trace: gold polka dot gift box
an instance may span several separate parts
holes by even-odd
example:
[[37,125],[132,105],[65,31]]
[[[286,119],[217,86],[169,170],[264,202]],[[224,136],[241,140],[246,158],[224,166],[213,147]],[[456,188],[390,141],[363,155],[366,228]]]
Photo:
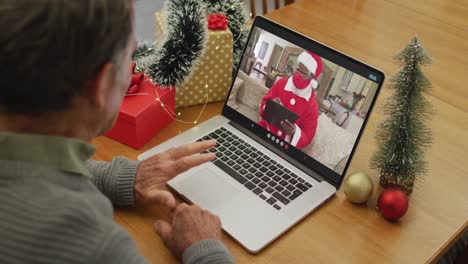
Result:
[[[224,101],[226,98],[231,84],[232,78],[233,52],[233,35],[228,28],[224,30],[208,30],[207,41],[205,49],[199,60],[198,64],[191,75],[186,79],[182,85],[176,86],[176,107],[180,107],[194,105],[203,104],[211,102]],[[165,15],[162,11],[155,14],[156,42],[156,46],[163,39],[166,32],[165,27]]]

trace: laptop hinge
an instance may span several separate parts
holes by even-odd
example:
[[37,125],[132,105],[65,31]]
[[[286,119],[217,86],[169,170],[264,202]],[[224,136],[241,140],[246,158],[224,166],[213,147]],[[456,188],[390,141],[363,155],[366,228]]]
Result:
[[301,170],[308,175],[320,182],[326,180],[315,171],[305,166],[299,162],[292,158],[287,155],[276,148],[272,146],[270,142],[264,139],[259,137],[249,130],[237,123],[231,120],[230,119],[229,124],[238,129],[244,133],[255,141],[259,143],[285,160]]

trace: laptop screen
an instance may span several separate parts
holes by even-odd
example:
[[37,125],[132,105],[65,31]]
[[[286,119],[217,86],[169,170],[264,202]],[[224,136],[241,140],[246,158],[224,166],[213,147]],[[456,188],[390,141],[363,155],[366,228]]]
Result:
[[340,184],[360,135],[384,78],[382,73],[345,55],[263,18],[257,18],[252,28],[229,95],[225,108],[255,124],[249,127],[277,148],[300,161],[313,169],[320,171],[322,175],[328,175],[334,183]]

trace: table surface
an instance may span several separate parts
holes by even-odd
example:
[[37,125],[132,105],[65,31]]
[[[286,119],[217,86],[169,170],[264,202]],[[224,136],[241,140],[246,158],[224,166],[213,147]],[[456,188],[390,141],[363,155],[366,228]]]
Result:
[[[332,200],[297,225],[256,256],[249,254],[230,238],[224,235],[224,241],[239,263],[410,263],[434,262],[468,227],[468,167],[465,162],[468,155],[468,90],[463,80],[468,75],[468,2],[463,0],[446,1],[442,0],[374,0],[370,1],[348,0],[310,0],[300,1],[266,15],[274,20],[382,70],[390,77],[399,69],[391,57],[408,43],[416,34],[434,59],[434,64],[424,69],[433,86],[431,93],[426,96],[434,107],[435,113],[429,122],[434,138],[433,146],[427,151],[428,171],[418,183],[410,199],[409,211],[398,223],[391,223],[384,220],[375,209],[376,201],[380,189],[376,190],[367,205],[357,206],[347,201],[341,189]],[[177,262],[154,232],[152,224],[156,218],[168,218],[168,212],[156,206],[139,206],[131,209],[116,209],[114,220],[128,230],[145,256],[153,263],[173,263]],[[374,136],[377,123],[382,120],[382,105],[390,93],[386,82],[351,164],[347,174],[359,171],[369,172],[374,183],[378,185],[378,173],[369,169],[369,160],[376,149]],[[134,160],[141,153],[190,128],[194,125],[174,121],[141,149],[137,151],[104,137],[97,138],[93,142],[97,147],[96,159],[111,160],[113,156],[122,155]],[[193,121],[199,114],[201,106],[181,108],[181,119]],[[209,104],[201,116],[200,122],[221,112],[222,103]]]

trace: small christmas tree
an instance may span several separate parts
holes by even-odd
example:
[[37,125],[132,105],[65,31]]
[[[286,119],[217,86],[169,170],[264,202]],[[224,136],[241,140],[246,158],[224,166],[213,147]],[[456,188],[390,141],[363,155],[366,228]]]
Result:
[[430,129],[424,124],[431,112],[431,105],[425,98],[423,93],[428,91],[431,85],[421,70],[421,66],[430,64],[431,60],[416,37],[394,58],[403,65],[401,70],[392,78],[390,88],[394,89],[394,93],[384,106],[384,113],[387,117],[378,130],[377,139],[379,148],[371,160],[371,167],[380,170],[380,183],[384,188],[395,187],[408,193],[412,192],[416,178],[424,173],[426,168],[426,163],[423,158],[424,152],[429,146],[432,141]]

